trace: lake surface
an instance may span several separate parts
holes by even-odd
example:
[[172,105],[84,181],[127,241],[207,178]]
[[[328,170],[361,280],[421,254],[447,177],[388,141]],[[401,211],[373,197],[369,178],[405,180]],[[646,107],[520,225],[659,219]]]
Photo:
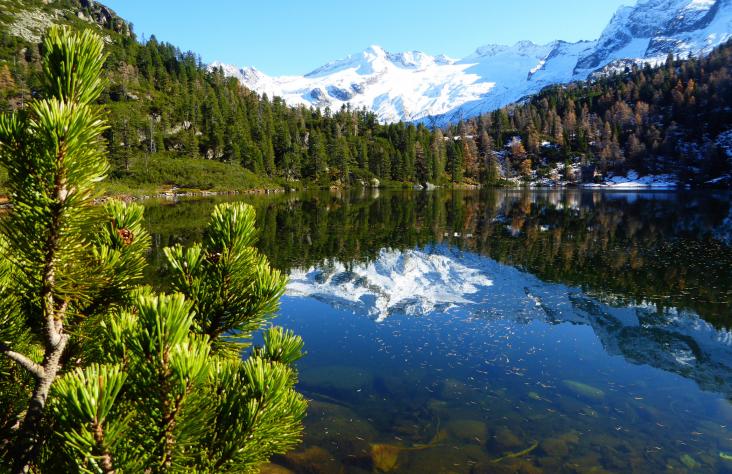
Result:
[[[290,283],[275,323],[293,329],[305,339],[308,354],[300,363],[300,389],[311,401],[303,445],[267,468],[271,472],[341,473],[636,472],[732,472],[732,208],[729,194],[498,190],[482,193],[418,192],[372,192],[297,194],[239,197],[255,206],[261,231],[259,246],[275,266],[290,273]],[[199,240],[207,218],[218,198],[174,203],[149,203],[146,213],[154,244],[151,260],[159,267],[162,246]]]

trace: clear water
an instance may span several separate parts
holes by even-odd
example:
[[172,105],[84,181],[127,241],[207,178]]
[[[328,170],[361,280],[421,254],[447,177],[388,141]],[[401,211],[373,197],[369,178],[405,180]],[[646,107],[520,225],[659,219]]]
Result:
[[[732,209],[728,194],[713,194],[492,191],[488,193],[394,193],[312,194],[241,198],[256,206],[261,232],[259,245],[275,265],[292,275],[276,324],[291,328],[304,337],[308,354],[300,363],[300,388],[311,401],[302,447],[277,459],[264,472],[366,473],[375,471],[412,473],[555,472],[732,472],[732,244]],[[161,246],[198,239],[215,199],[150,205],[146,213],[155,244],[151,260],[159,264]]]

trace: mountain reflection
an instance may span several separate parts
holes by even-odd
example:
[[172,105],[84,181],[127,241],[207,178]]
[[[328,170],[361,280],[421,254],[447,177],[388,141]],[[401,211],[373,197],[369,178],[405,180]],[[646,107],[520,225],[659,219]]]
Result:
[[[659,310],[669,307],[692,311],[717,327],[729,327],[732,310],[732,218],[729,194],[681,193],[619,193],[576,191],[535,191],[493,190],[481,194],[468,192],[370,192],[365,190],[349,193],[319,193],[237,197],[256,206],[260,236],[258,246],[279,269],[308,268],[329,259],[344,262],[366,262],[378,257],[383,248],[405,250],[440,244],[473,252],[528,272],[545,281],[561,283],[632,304],[652,304]],[[146,214],[155,243],[151,258],[159,267],[162,246],[199,239],[215,199],[183,202],[173,206],[149,205]]]
[[471,304],[470,296],[493,284],[478,268],[472,268],[447,255],[413,250],[404,251],[383,249],[373,261],[346,265],[336,260],[328,260],[321,265],[304,270],[295,268],[291,272],[286,294],[293,296],[311,297],[328,303],[336,307],[341,307],[364,313],[382,321],[395,312],[415,316],[447,311],[456,305]]
[[370,316],[380,322],[393,315],[426,316],[461,311],[473,319],[500,319],[522,324],[537,320],[552,324],[570,323],[590,326],[608,354],[623,356],[628,362],[647,365],[694,380],[704,390],[720,393],[732,399],[732,332],[714,327],[692,312],[660,307],[654,304],[625,304],[620,300],[607,297],[593,297],[576,288],[560,284],[545,282],[533,275],[470,252],[465,252],[441,245],[407,251],[383,250],[371,261],[345,264],[333,259],[307,269],[292,269],[287,295],[294,297],[311,297],[334,307]]

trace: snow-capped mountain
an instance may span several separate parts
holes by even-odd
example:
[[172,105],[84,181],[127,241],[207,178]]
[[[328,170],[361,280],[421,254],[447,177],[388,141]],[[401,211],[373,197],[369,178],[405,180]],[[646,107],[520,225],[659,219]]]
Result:
[[303,76],[269,76],[252,67],[240,68],[215,62],[210,67],[221,67],[228,76],[236,77],[246,86],[258,92],[282,97],[291,105],[299,104],[337,109],[348,102],[354,109],[364,107],[375,112],[383,122],[406,121],[421,121],[442,123],[488,111],[516,101],[549,85],[585,79],[594,73],[622,69],[633,63],[659,63],[671,52],[682,56],[703,54],[732,37],[732,0],[639,0],[635,6],[619,8],[598,40],[571,43],[558,40],[542,46],[525,40],[512,46],[488,45],[480,47],[472,54],[460,60],[414,51],[392,54],[377,46],[371,46],[363,51],[329,63]]

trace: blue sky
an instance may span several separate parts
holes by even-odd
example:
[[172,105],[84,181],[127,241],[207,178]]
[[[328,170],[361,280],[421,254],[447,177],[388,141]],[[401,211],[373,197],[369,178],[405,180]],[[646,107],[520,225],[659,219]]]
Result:
[[283,0],[261,1],[239,0],[102,0],[133,24],[138,37],[155,34],[158,39],[200,54],[205,63],[217,60],[241,66],[253,66],[270,75],[304,74],[329,61],[341,58],[375,43],[392,52],[416,50],[458,58],[468,55],[477,47],[488,43],[511,44],[526,38],[540,44],[559,39],[570,41],[597,38],[619,5],[635,4],[635,0],[470,0],[372,0],[361,2],[326,0]]

